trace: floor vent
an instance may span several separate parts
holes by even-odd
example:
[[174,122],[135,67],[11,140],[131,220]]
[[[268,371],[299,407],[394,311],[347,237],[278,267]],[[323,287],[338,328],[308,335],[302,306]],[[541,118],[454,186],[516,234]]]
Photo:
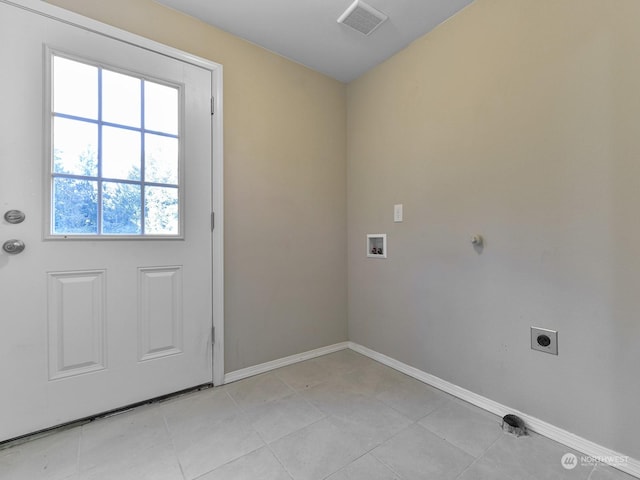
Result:
[[369,35],[380,25],[387,20],[387,16],[364,2],[360,0],[356,0],[338,19],[338,23],[346,25],[365,35]]

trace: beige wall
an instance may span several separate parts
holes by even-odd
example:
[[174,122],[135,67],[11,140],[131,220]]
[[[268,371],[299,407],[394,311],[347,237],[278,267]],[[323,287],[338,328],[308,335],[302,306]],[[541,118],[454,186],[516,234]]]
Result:
[[[480,394],[639,459],[640,337],[640,61],[640,2],[633,0],[591,0],[478,0],[449,21],[348,86],[348,179],[349,339]],[[559,330],[559,357],[530,351],[529,327],[533,325]],[[365,258],[365,233],[388,233],[388,260]],[[486,237],[486,248],[479,255],[469,242],[475,232]],[[393,203],[404,203],[405,222],[392,223]]]
[[225,196],[225,368],[227,372],[346,340],[346,110],[344,85],[208,25],[147,0],[52,0],[54,4],[222,64],[224,68]]

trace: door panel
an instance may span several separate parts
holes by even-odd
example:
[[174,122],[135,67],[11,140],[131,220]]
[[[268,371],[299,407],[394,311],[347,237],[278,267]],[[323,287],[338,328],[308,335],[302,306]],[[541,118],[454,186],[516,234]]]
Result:
[[[26,249],[20,254],[0,253],[0,427],[0,441],[123,406],[212,381],[212,290],[211,179],[212,125],[210,106],[213,73],[209,70],[13,6],[0,2],[0,92],[3,108],[0,117],[0,217],[9,209],[19,209],[27,214],[24,222],[13,225],[0,218],[0,243],[15,238],[25,242]],[[51,50],[150,78],[183,86],[183,174],[184,229],[182,239],[48,239],[47,162],[50,157],[47,123],[47,56]]]
[[53,380],[105,369],[107,365],[105,343],[105,319],[106,291],[105,271],[67,272],[47,272],[47,321],[49,357],[49,379]]

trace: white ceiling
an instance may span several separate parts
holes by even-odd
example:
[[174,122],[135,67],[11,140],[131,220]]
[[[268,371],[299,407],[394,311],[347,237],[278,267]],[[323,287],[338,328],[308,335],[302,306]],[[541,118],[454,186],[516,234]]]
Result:
[[474,0],[364,0],[369,4],[390,18],[368,36],[336,22],[338,18],[354,0],[157,0],[158,2],[183,12],[343,82],[349,82],[394,54],[450,17]]

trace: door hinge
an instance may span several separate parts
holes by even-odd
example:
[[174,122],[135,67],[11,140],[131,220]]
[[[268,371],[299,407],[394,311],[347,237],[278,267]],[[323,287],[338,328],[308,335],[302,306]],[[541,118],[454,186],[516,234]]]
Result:
[[214,115],[215,113],[215,97],[211,97],[211,115]]
[[215,227],[215,212],[211,212],[211,231],[213,231]]

